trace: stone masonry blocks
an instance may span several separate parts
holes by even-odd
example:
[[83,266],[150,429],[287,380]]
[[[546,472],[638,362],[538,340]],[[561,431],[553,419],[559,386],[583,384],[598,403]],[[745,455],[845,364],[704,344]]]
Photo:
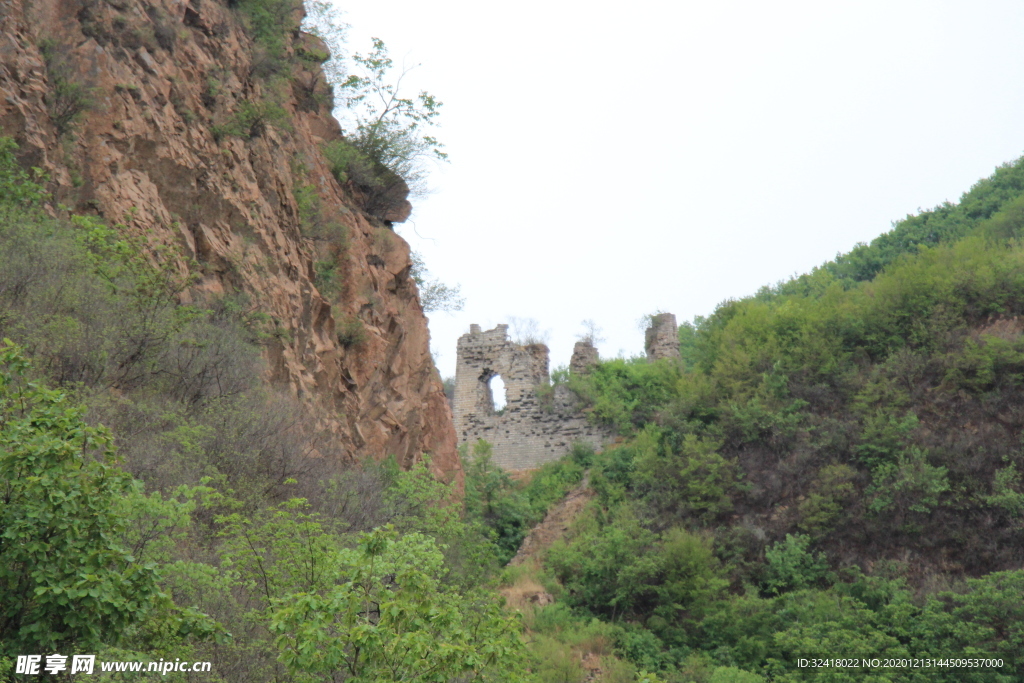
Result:
[[[543,344],[519,345],[508,339],[508,325],[501,324],[485,332],[475,323],[458,341],[453,411],[458,444],[472,444],[482,438],[493,444],[493,462],[507,470],[532,469],[565,455],[576,441],[584,442],[599,450],[615,438],[611,430],[591,424],[580,411],[578,398],[564,385],[558,385],[542,404],[537,389],[549,386],[549,349]],[[654,315],[644,338],[648,361],[680,358],[676,317],[669,312]],[[576,342],[570,366],[571,374],[586,374],[599,362],[598,351],[589,340]],[[495,375],[502,377],[506,391],[506,407],[496,413],[489,383]]]
[[668,313],[659,313],[651,317],[651,324],[645,332],[645,348],[648,361],[652,361],[664,358],[680,359],[678,330],[678,326],[674,314]]
[[[544,344],[520,345],[509,340],[506,325],[502,324],[483,332],[477,324],[457,341],[457,362],[453,408],[458,444],[471,444],[482,438],[493,444],[493,462],[507,470],[532,469],[565,455],[571,448],[573,442],[580,441],[599,449],[614,438],[610,431],[591,424],[579,411],[576,398],[565,386],[558,386],[547,405],[541,405],[536,389],[549,386],[549,350]],[[495,412],[489,382],[496,375],[500,375],[506,387],[506,406],[500,413]]]

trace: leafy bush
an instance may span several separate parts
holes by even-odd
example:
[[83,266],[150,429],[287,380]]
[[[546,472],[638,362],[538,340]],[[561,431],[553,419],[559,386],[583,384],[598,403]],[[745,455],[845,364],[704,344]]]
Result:
[[[35,652],[94,650],[105,644],[116,645],[126,629],[163,611],[165,620],[174,618],[169,600],[157,589],[157,572],[137,560],[118,539],[125,533],[125,520],[117,514],[120,499],[130,491],[131,478],[115,465],[111,437],[106,430],[89,427],[83,418],[84,408],[73,406],[64,393],[25,383],[19,376],[30,368],[21,350],[7,343],[0,350],[0,476],[4,481],[0,494],[4,503],[0,511],[0,654],[8,657]],[[179,629],[204,628],[201,620],[177,617]]]
[[663,517],[675,516],[680,518],[697,517],[710,521],[732,509],[731,495],[735,488],[735,465],[717,453],[721,443],[691,434],[686,435],[677,452],[660,439],[657,430],[647,428],[636,440],[635,470],[632,479],[636,492]]
[[258,52],[255,56],[254,63],[257,76],[265,77],[283,70],[286,64],[284,58],[290,35],[299,28],[294,19],[296,13],[301,7],[299,0],[234,0],[234,4],[243,15],[257,45]]
[[412,263],[410,274],[419,289],[420,301],[424,312],[429,313],[437,311],[454,312],[462,310],[466,300],[461,294],[459,285],[451,286],[447,285],[438,279],[429,279],[429,273],[420,255],[416,252],[412,252],[410,256]]
[[282,602],[271,623],[283,661],[291,671],[331,680],[339,674],[365,680],[423,682],[438,680],[438,676],[486,675],[490,681],[520,681],[522,645],[514,621],[502,614],[494,602],[482,602],[444,587],[444,558],[432,540],[414,533],[398,538],[389,530],[380,529],[362,537],[358,548],[339,552],[336,581],[323,595],[301,592]]
[[827,561],[822,553],[812,554],[808,549],[810,538],[803,535],[793,535],[787,534],[785,540],[775,543],[765,551],[768,572],[764,584],[768,593],[772,594],[811,587],[828,578],[829,574]]
[[257,101],[243,100],[236,111],[223,124],[211,126],[211,132],[217,141],[229,136],[241,137],[247,139],[258,137],[264,134],[270,125],[287,129],[290,125],[288,112],[278,103],[271,100],[261,100]]
[[491,445],[481,439],[473,447],[471,455],[466,444],[459,450],[466,477],[465,492],[465,513],[470,519],[477,520],[492,530],[499,554],[499,561],[504,565],[515,555],[531,526],[536,520],[528,501],[505,471],[493,464],[491,457]]
[[337,337],[340,344],[345,347],[350,347],[364,343],[368,337],[364,324],[361,319],[356,316],[347,316],[339,319],[337,326]]
[[92,88],[81,82],[70,62],[67,46],[63,46],[52,40],[43,40],[39,45],[46,67],[49,84],[49,89],[44,99],[47,105],[50,118],[59,136],[63,136],[71,130],[82,115],[92,107]]
[[322,150],[336,179],[343,184],[351,181],[364,196],[364,208],[369,214],[382,218],[405,201],[409,193],[409,187],[401,176],[370,156],[348,139],[334,141],[324,145]]
[[351,74],[341,85],[348,108],[357,110],[355,132],[349,138],[353,146],[369,159],[402,178],[414,192],[423,191],[424,170],[423,161],[428,158],[445,161],[447,157],[437,139],[421,133],[425,129],[435,125],[442,103],[427,92],[421,91],[415,99],[401,96],[398,86],[404,73],[397,78],[395,86],[386,82],[393,63],[382,40],[374,38],[372,51],[367,55],[354,54],[352,59],[364,75]]

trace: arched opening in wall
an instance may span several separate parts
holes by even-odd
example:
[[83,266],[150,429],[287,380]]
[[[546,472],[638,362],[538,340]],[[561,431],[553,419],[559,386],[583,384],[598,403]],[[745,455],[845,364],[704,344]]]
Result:
[[505,384],[500,375],[495,375],[489,380],[488,385],[492,399],[493,409],[495,413],[500,414],[504,411],[507,401],[507,396]]

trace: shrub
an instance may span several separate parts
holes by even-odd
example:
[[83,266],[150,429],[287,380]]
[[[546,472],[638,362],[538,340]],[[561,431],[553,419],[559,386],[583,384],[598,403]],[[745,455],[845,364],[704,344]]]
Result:
[[337,265],[337,261],[333,259],[318,260],[314,265],[314,284],[323,296],[329,298],[333,298],[340,290],[338,280]]
[[337,553],[337,568],[331,575],[333,585],[322,594],[300,592],[280,602],[271,623],[284,664],[294,673],[384,681],[388,680],[424,683],[478,673],[492,681],[521,681],[523,647],[516,622],[483,596],[461,594],[443,583],[445,571],[443,554],[432,539],[415,533],[399,538],[391,529],[379,529],[362,537],[358,549],[345,549]]
[[296,12],[301,6],[300,0],[237,0],[234,4],[243,15],[257,45],[258,53],[254,60],[257,76],[267,76],[282,70],[285,65],[284,58],[289,36],[299,28],[294,19]]
[[636,455],[632,480],[637,492],[662,516],[673,516],[677,518],[697,517],[708,522],[732,509],[732,495],[735,489],[735,466],[716,452],[722,447],[720,442],[690,434],[684,436],[678,450],[674,449],[656,428],[649,426],[635,440]]
[[465,511],[468,518],[477,520],[492,530],[498,550],[499,563],[505,564],[515,555],[532,524],[537,521],[528,501],[505,471],[494,465],[491,459],[491,445],[480,439],[473,447],[471,455],[466,444],[459,449],[465,470]]
[[346,348],[364,343],[368,338],[365,326],[361,319],[356,316],[346,316],[339,319],[337,327],[337,337],[340,344]]
[[6,344],[0,348],[0,479],[0,497],[5,502],[0,508],[0,648],[0,656],[39,652],[92,650],[104,643],[115,643],[125,628],[144,618],[160,596],[152,567],[140,565],[117,540],[124,530],[123,521],[116,513],[117,501],[127,492],[131,479],[114,464],[111,437],[107,431],[86,426],[82,408],[71,405],[65,394],[22,383],[18,376],[30,367],[19,348]]
[[286,129],[290,126],[288,113],[279,103],[268,100],[253,101],[249,100],[244,100],[224,124],[214,125],[210,128],[215,140],[220,140],[228,136],[240,137],[250,139],[265,134],[269,126],[281,127]]
[[421,306],[424,312],[428,313],[436,311],[453,312],[462,310],[465,303],[465,298],[461,296],[460,285],[450,286],[437,279],[428,279],[429,274],[419,252],[412,251],[410,255],[412,263],[410,274],[416,283],[419,290]]
[[350,182],[364,195],[364,209],[371,215],[382,218],[405,201],[409,193],[409,187],[401,176],[374,159],[348,140],[338,140],[325,144],[322,150],[335,178],[342,184]]
[[828,564],[823,554],[812,554],[808,549],[810,538],[801,534],[793,535],[787,534],[784,541],[777,542],[764,552],[767,563],[767,574],[764,585],[768,594],[775,594],[786,591],[807,588],[829,578]]
[[25,171],[18,165],[15,153],[18,147],[11,138],[0,136],[0,207],[4,207],[5,213],[11,208],[28,208],[40,203],[48,196],[40,183],[46,180],[40,168],[32,168],[32,175]]
[[854,482],[857,472],[846,464],[824,466],[819,472],[807,498],[800,503],[799,508],[801,516],[800,527],[807,532],[815,536],[827,534],[833,524],[848,507],[855,492]]
[[49,84],[49,89],[45,99],[51,121],[60,137],[71,130],[82,114],[92,107],[91,88],[78,80],[78,76],[70,62],[69,55],[69,47],[60,45],[54,40],[43,40],[39,45],[46,67]]

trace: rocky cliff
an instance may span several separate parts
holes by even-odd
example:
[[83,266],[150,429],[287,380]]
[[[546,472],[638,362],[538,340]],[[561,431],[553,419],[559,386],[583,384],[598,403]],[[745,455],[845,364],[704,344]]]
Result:
[[17,140],[21,162],[46,172],[54,199],[74,212],[95,214],[155,244],[169,245],[196,279],[185,300],[243,294],[250,305],[270,315],[277,332],[266,349],[270,382],[294,394],[355,460],[394,454],[407,466],[423,452],[431,453],[438,475],[461,480],[450,411],[429,352],[427,325],[410,272],[409,247],[389,226],[408,216],[408,204],[401,197],[369,215],[367,196],[353,183],[338,183],[320,149],[343,135],[331,112],[331,94],[319,65],[325,53],[318,40],[297,30],[285,32],[282,45],[260,45],[239,9],[213,0],[0,0],[0,134]]

